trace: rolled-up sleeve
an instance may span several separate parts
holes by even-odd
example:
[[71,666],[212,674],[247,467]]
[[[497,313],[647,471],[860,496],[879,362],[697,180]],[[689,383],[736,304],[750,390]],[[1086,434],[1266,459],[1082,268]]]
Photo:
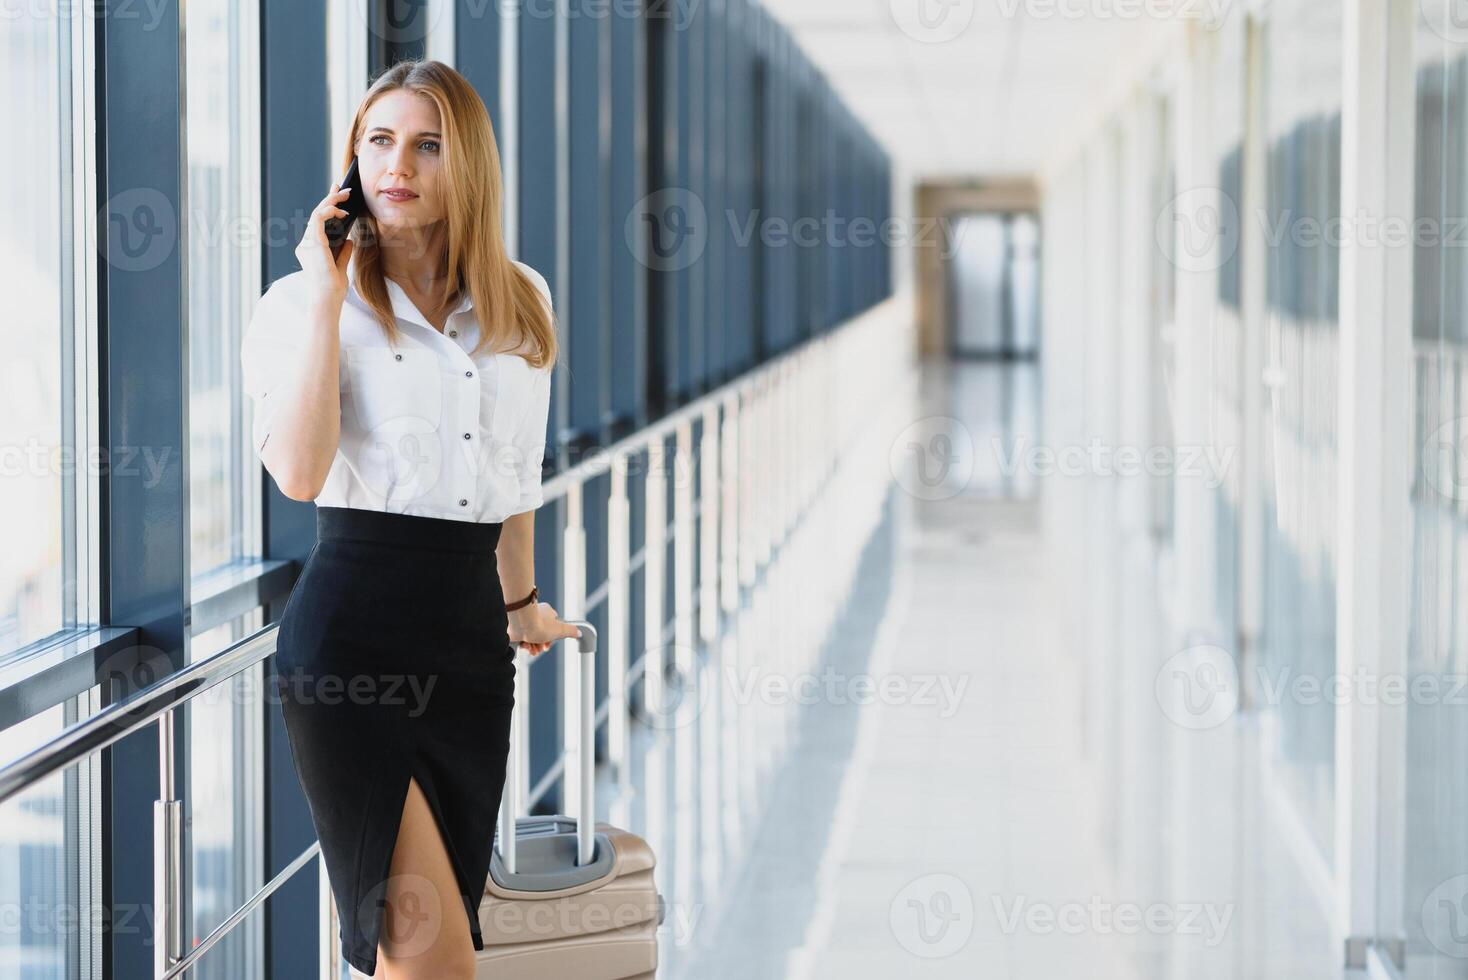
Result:
[[510,514],[516,514],[538,508],[543,502],[542,477],[546,447],[552,368],[532,369],[527,409],[516,437],[517,456],[520,462],[519,481],[519,499]]
[[281,295],[281,285],[277,281],[260,297],[243,337],[241,350],[242,386],[253,402],[252,434],[255,452],[259,454],[268,439],[278,403],[277,396],[283,384],[289,381],[302,362],[306,346],[300,317],[293,315],[293,306]]
[[[546,448],[552,373],[552,367],[532,368],[530,389],[527,395],[528,404],[515,439],[516,454],[520,462],[519,479],[519,499],[511,511],[511,515],[538,508],[544,502],[542,478]],[[539,292],[554,323],[554,303],[547,281],[535,268],[516,259],[516,264],[523,270]]]

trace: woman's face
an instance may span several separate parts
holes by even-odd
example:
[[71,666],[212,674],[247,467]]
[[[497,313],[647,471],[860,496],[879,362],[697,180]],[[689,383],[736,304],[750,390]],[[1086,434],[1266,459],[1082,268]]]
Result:
[[430,98],[404,89],[395,89],[378,98],[366,112],[357,149],[359,172],[368,208],[384,232],[389,234],[424,229],[447,217],[439,190],[443,146],[438,108]]

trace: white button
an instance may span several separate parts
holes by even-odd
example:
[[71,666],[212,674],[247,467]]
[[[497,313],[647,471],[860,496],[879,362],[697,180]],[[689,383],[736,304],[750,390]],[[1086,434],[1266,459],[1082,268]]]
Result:
[[467,499],[460,498],[459,502],[460,506],[467,506],[468,502]]

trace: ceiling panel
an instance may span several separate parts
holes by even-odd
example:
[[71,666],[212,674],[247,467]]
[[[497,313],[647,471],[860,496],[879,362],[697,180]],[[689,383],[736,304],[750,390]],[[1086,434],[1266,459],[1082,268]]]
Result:
[[[765,9],[791,29],[798,43],[894,159],[914,177],[1034,174],[1085,119],[1094,102],[1112,90],[1127,49],[1153,51],[1160,33],[1178,29],[1176,22],[1105,17],[1036,16],[1026,13],[1026,0],[764,0]],[[938,34],[924,34],[923,22],[913,20],[920,3],[958,19],[938,23]],[[1028,1],[1032,12],[1065,7]]]

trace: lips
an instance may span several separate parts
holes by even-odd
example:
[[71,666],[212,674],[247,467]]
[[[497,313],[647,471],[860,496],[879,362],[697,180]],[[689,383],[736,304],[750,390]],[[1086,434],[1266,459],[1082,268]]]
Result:
[[410,190],[402,189],[389,189],[382,192],[383,196],[395,201],[405,201],[415,199],[419,196]]

